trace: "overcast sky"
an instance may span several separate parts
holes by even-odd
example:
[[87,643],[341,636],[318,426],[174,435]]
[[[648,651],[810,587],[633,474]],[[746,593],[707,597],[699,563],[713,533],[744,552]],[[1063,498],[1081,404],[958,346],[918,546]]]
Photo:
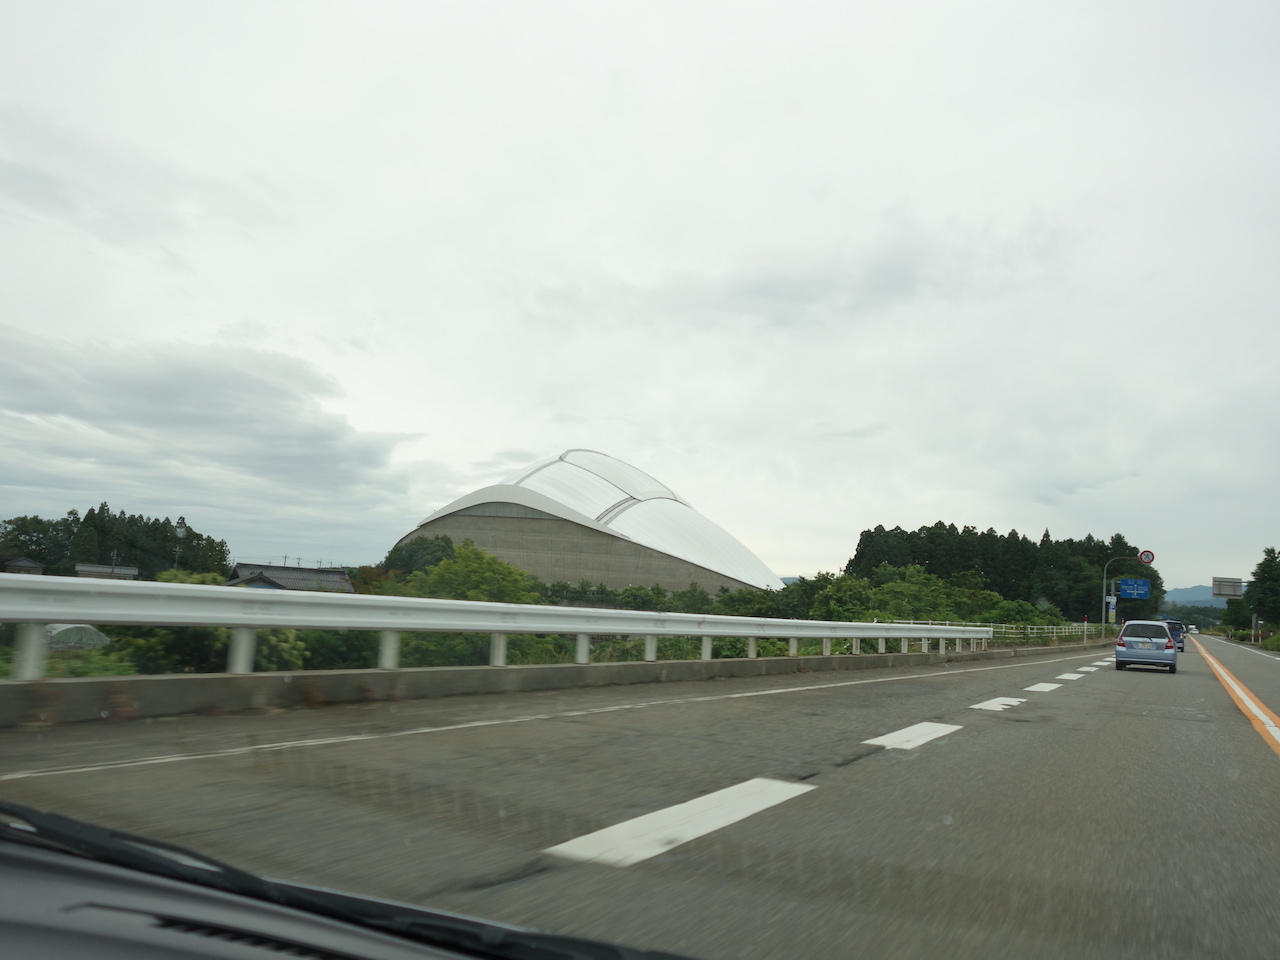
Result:
[[1280,5],[1271,0],[1041,3],[963,0],[814,3],[579,2],[0,2],[0,516],[60,514],[106,501],[129,512],[185,517],[199,531],[227,539],[236,558],[373,563],[430,511],[529,462],[574,446],[599,449],[651,473],[745,543],[781,576],[841,568],[866,527],[950,523],[1064,538],[1117,533],[1152,551],[1169,587],[1245,575],[1279,536],[1280,444]]

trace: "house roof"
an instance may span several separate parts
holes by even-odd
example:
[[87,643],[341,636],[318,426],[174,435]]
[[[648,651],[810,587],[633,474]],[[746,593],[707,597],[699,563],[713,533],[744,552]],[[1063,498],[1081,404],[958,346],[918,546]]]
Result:
[[45,566],[25,556],[4,563],[5,569],[36,570],[42,570]]
[[344,569],[336,568],[309,568],[293,566],[247,563],[237,563],[226,586],[246,586],[254,582],[280,589],[291,590],[356,593]]

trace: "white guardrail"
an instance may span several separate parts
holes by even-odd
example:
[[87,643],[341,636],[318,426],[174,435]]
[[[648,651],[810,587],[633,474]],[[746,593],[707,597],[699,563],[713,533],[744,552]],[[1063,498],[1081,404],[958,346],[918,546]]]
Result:
[[885,653],[885,640],[899,640],[903,653],[916,640],[927,653],[936,639],[938,652],[945,652],[950,640],[958,652],[967,640],[970,650],[985,649],[993,631],[990,627],[920,624],[811,621],[344,594],[164,583],[0,574],[0,623],[20,624],[12,679],[29,680],[43,676],[47,655],[47,623],[78,623],[105,625],[227,627],[233,629],[226,672],[243,675],[253,672],[257,629],[274,628],[381,631],[379,668],[398,669],[400,632],[454,632],[491,634],[490,666],[505,666],[508,634],[576,634],[575,663],[589,663],[591,636],[641,636],[645,638],[644,660],[655,661],[658,636],[696,636],[701,638],[701,660],[711,660],[714,637],[739,637],[748,639],[748,657],[756,657],[758,639],[788,639],[790,656],[796,656],[799,639],[820,639],[823,655],[830,655],[833,639],[878,640],[879,653]]
[[888,622],[907,624],[952,625],[987,627],[992,629],[994,637],[1011,637],[1016,638],[1047,637],[1051,638],[1068,637],[1078,637],[1087,638],[1091,629],[1100,634],[1095,625],[1087,623],[1073,623],[1049,625],[1038,625],[995,623],[984,623],[966,622],[962,625],[952,621],[918,620],[896,620]]

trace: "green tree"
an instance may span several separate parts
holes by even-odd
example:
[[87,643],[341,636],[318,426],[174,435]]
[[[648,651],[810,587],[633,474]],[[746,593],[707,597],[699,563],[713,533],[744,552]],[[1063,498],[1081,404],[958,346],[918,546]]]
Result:
[[1246,630],[1252,627],[1252,613],[1245,598],[1232,598],[1227,600],[1222,619],[1223,625],[1236,630]]
[[19,516],[0,522],[0,560],[6,561],[24,556],[44,565],[46,575],[69,575],[75,571],[72,556],[72,546],[81,521],[78,511],[70,510],[64,518],[48,520],[35,516]]
[[209,585],[223,585],[227,579],[223,574],[215,572],[199,573],[175,568],[161,571],[156,576],[156,580],[162,582],[198,584]]
[[1251,582],[1246,589],[1244,599],[1251,612],[1268,624],[1280,624],[1280,558],[1275,547],[1266,547],[1263,552],[1263,558],[1254,568]]
[[1058,609],[1047,602],[1043,608],[1025,601],[1016,601],[1003,600],[975,617],[976,622],[1012,624],[1043,625],[1061,624],[1065,621]]
[[453,557],[439,562],[427,571],[416,571],[408,577],[406,583],[407,593],[412,596],[467,600],[518,603],[542,603],[534,579],[523,570],[476,547],[472,541],[467,540],[456,547]]
[[837,577],[819,593],[815,597],[808,613],[808,619],[836,621],[857,621],[867,619],[872,605],[873,590],[870,581],[850,576]]
[[714,606],[714,600],[710,593],[696,583],[691,582],[686,589],[672,592],[670,599],[673,609],[679,612],[690,613],[703,613],[710,612]]
[[406,543],[394,545],[379,566],[384,572],[391,573],[398,571],[403,575],[418,571],[425,571],[443,560],[452,559],[455,555],[455,549],[451,538],[446,535],[428,537],[424,535],[413,538]]

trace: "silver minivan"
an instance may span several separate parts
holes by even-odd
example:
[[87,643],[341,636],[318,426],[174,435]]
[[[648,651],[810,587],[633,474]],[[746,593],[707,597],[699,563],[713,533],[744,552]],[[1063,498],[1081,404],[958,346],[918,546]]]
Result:
[[1166,623],[1162,621],[1133,620],[1125,623],[1116,641],[1115,660],[1116,670],[1122,670],[1130,664],[1157,666],[1166,666],[1171,674],[1177,671],[1177,650],[1175,641]]

